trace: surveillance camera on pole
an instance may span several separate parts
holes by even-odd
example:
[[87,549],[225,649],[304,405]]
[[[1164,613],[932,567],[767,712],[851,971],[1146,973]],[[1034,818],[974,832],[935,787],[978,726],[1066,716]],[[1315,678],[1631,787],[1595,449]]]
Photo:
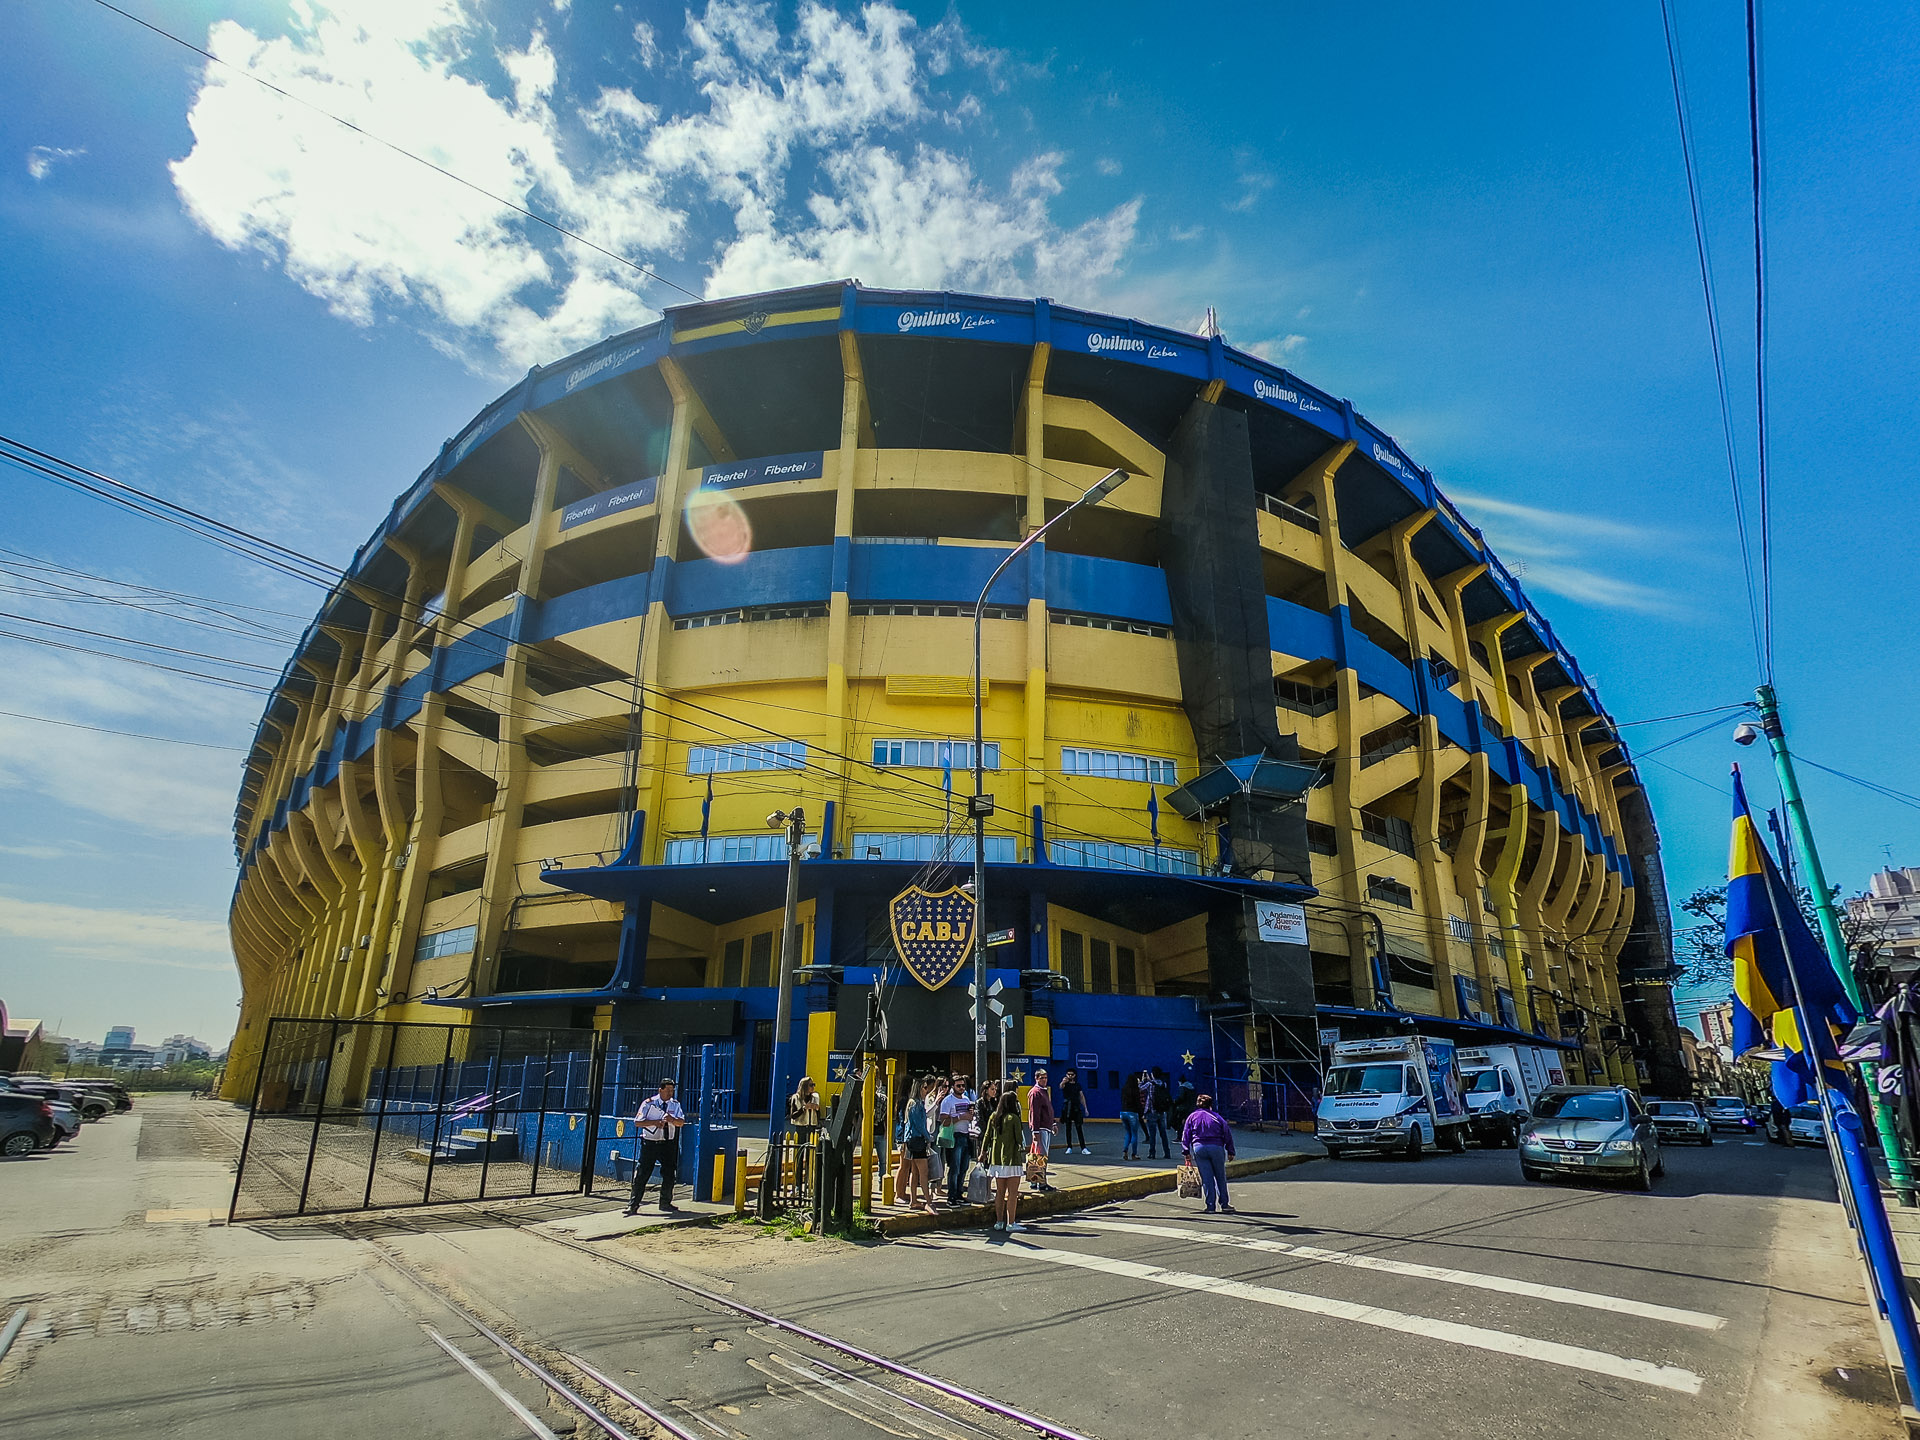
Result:
[[1732,737],[1735,743],[1742,746],[1750,746],[1760,737],[1762,733],[1759,727],[1749,722],[1743,722],[1736,727]]

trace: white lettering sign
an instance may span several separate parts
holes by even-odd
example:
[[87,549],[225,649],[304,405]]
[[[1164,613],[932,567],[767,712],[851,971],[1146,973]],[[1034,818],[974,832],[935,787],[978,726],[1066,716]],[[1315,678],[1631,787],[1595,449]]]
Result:
[[1264,942],[1305,945],[1309,942],[1304,906],[1263,901],[1255,901],[1255,913],[1259,939]]

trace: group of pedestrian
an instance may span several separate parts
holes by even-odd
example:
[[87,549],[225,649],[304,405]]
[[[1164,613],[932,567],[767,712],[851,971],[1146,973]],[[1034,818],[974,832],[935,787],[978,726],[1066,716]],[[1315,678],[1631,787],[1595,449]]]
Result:
[[1144,1135],[1147,1145],[1147,1158],[1171,1158],[1168,1127],[1182,1127],[1196,1106],[1197,1096],[1190,1078],[1184,1075],[1176,1088],[1163,1067],[1155,1066],[1130,1073],[1121,1085],[1120,1104],[1123,1132],[1122,1159],[1138,1159],[1140,1142]]

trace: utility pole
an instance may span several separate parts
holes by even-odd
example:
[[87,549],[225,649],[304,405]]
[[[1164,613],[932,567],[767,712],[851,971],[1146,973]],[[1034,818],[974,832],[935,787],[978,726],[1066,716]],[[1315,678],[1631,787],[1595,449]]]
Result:
[[767,817],[768,828],[786,830],[787,874],[771,1070],[768,1127],[770,1136],[784,1128],[785,1084],[790,1063],[794,973],[798,965],[799,939],[797,921],[799,874],[806,820],[804,809],[797,805],[787,812],[774,812]]
[[[1777,698],[1771,685],[1762,685],[1755,691],[1762,729],[1771,750],[1777,779],[1806,884],[1811,891],[1828,958],[1858,1015],[1867,1014],[1863,996],[1855,979],[1837,915],[1805,811],[1779,711]],[[1915,1185],[1891,1115],[1883,1101],[1877,1082],[1878,1065],[1862,1060],[1861,1071],[1880,1144],[1900,1203],[1909,1208],[1916,1204]]]

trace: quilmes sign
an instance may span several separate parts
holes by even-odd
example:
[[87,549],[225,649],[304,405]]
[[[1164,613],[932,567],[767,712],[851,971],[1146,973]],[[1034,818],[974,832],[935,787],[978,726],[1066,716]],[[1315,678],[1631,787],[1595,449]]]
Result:
[[563,508],[558,527],[563,531],[589,521],[654,503],[657,494],[658,476],[651,476],[574,502]]
[[916,884],[899,893],[889,903],[890,927],[898,954],[911,975],[928,990],[939,990],[954,978],[971,953],[975,912],[974,898],[956,886],[940,892],[929,892]]
[[819,478],[824,474],[824,452],[802,452],[705,467],[701,473],[700,488],[727,489]]
[[1001,317],[980,312],[943,309],[906,309],[897,313],[894,324],[898,332],[904,334],[920,331],[943,333],[961,333],[995,329]]

